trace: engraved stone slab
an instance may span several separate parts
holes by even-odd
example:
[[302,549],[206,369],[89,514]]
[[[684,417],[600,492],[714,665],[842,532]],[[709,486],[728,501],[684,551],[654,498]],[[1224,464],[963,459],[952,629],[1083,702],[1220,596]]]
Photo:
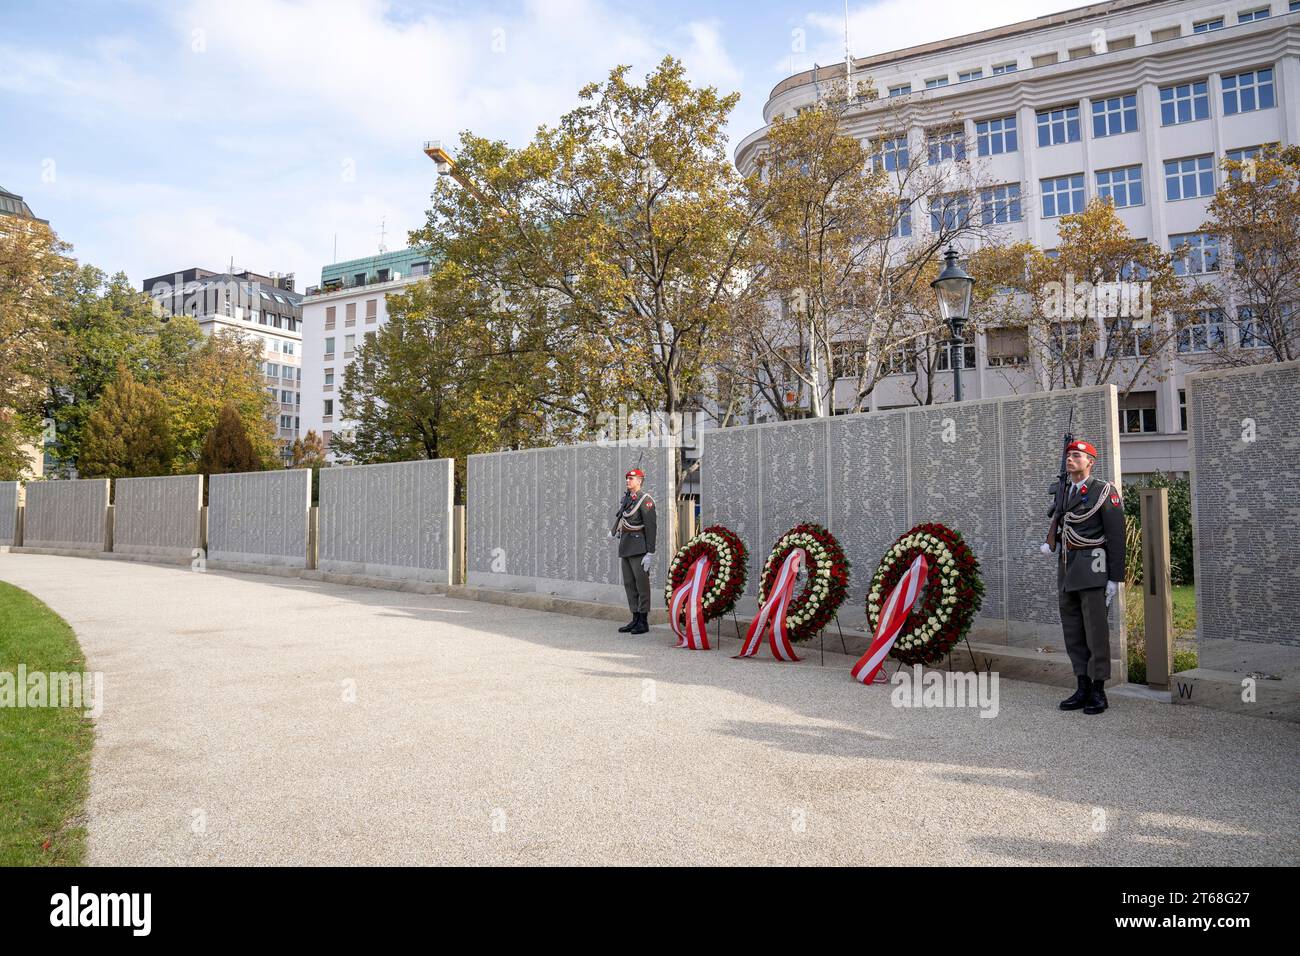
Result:
[[318,564],[321,571],[450,584],[453,477],[454,459],[439,459],[386,464],[339,466],[321,469],[318,520]]
[[119,553],[173,557],[191,557],[198,546],[203,477],[199,475],[119,478],[114,483],[114,523],[113,550]]
[[24,546],[75,549],[103,552],[104,548],[109,490],[109,479],[47,480],[30,481],[25,487],[26,503],[24,525]]
[[0,545],[12,545],[15,538],[18,501],[20,485],[17,481],[2,481],[0,485]]
[[1203,667],[1244,672],[1252,669],[1287,677],[1300,672],[1300,498],[1295,492],[1300,458],[1300,361],[1192,374],[1186,378],[1189,415],[1198,643]]
[[311,469],[293,470],[213,475],[209,477],[209,557],[214,560],[303,568],[306,564],[307,525],[311,488]]

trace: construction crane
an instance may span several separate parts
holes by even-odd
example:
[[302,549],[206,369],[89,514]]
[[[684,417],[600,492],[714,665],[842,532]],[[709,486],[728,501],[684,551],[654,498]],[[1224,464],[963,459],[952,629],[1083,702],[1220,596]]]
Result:
[[426,155],[435,162],[439,176],[450,176],[487,206],[491,207],[495,206],[471,180],[459,173],[455,162],[447,151],[442,148],[440,140],[425,141],[423,150]]

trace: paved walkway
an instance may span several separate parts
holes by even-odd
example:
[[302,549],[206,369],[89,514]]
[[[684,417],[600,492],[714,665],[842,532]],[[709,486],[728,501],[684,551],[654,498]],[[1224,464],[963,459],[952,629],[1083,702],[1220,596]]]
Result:
[[850,680],[843,656],[791,665],[673,649],[665,628],[631,639],[604,622],[449,599],[286,579],[77,558],[0,553],[0,578],[34,592],[70,622],[106,685],[88,804],[89,862],[100,864],[707,863],[1295,864],[1300,861],[1300,728],[1266,719],[1124,699],[1099,718],[1056,711],[1062,688],[1001,681],[998,717],[981,719],[975,710],[894,708],[887,687],[864,688]]

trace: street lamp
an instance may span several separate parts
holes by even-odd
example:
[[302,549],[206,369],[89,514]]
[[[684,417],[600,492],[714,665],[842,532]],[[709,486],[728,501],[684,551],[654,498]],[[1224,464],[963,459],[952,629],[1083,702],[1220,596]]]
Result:
[[961,362],[963,355],[963,330],[968,318],[975,279],[965,272],[958,263],[958,252],[950,245],[945,254],[945,266],[931,286],[936,291],[941,319],[949,325],[952,338],[951,362],[954,376],[954,395],[957,402],[962,401]]

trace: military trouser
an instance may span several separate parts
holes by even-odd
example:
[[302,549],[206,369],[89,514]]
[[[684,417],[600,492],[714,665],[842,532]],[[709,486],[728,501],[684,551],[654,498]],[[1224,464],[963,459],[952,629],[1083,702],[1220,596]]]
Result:
[[641,567],[644,555],[636,555],[621,558],[622,578],[630,610],[634,613],[648,613],[650,609],[650,582],[649,573]]
[[1092,680],[1109,680],[1111,675],[1108,611],[1105,600],[1105,587],[1068,591],[1059,589],[1059,604],[1065,645],[1075,676],[1085,676]]

